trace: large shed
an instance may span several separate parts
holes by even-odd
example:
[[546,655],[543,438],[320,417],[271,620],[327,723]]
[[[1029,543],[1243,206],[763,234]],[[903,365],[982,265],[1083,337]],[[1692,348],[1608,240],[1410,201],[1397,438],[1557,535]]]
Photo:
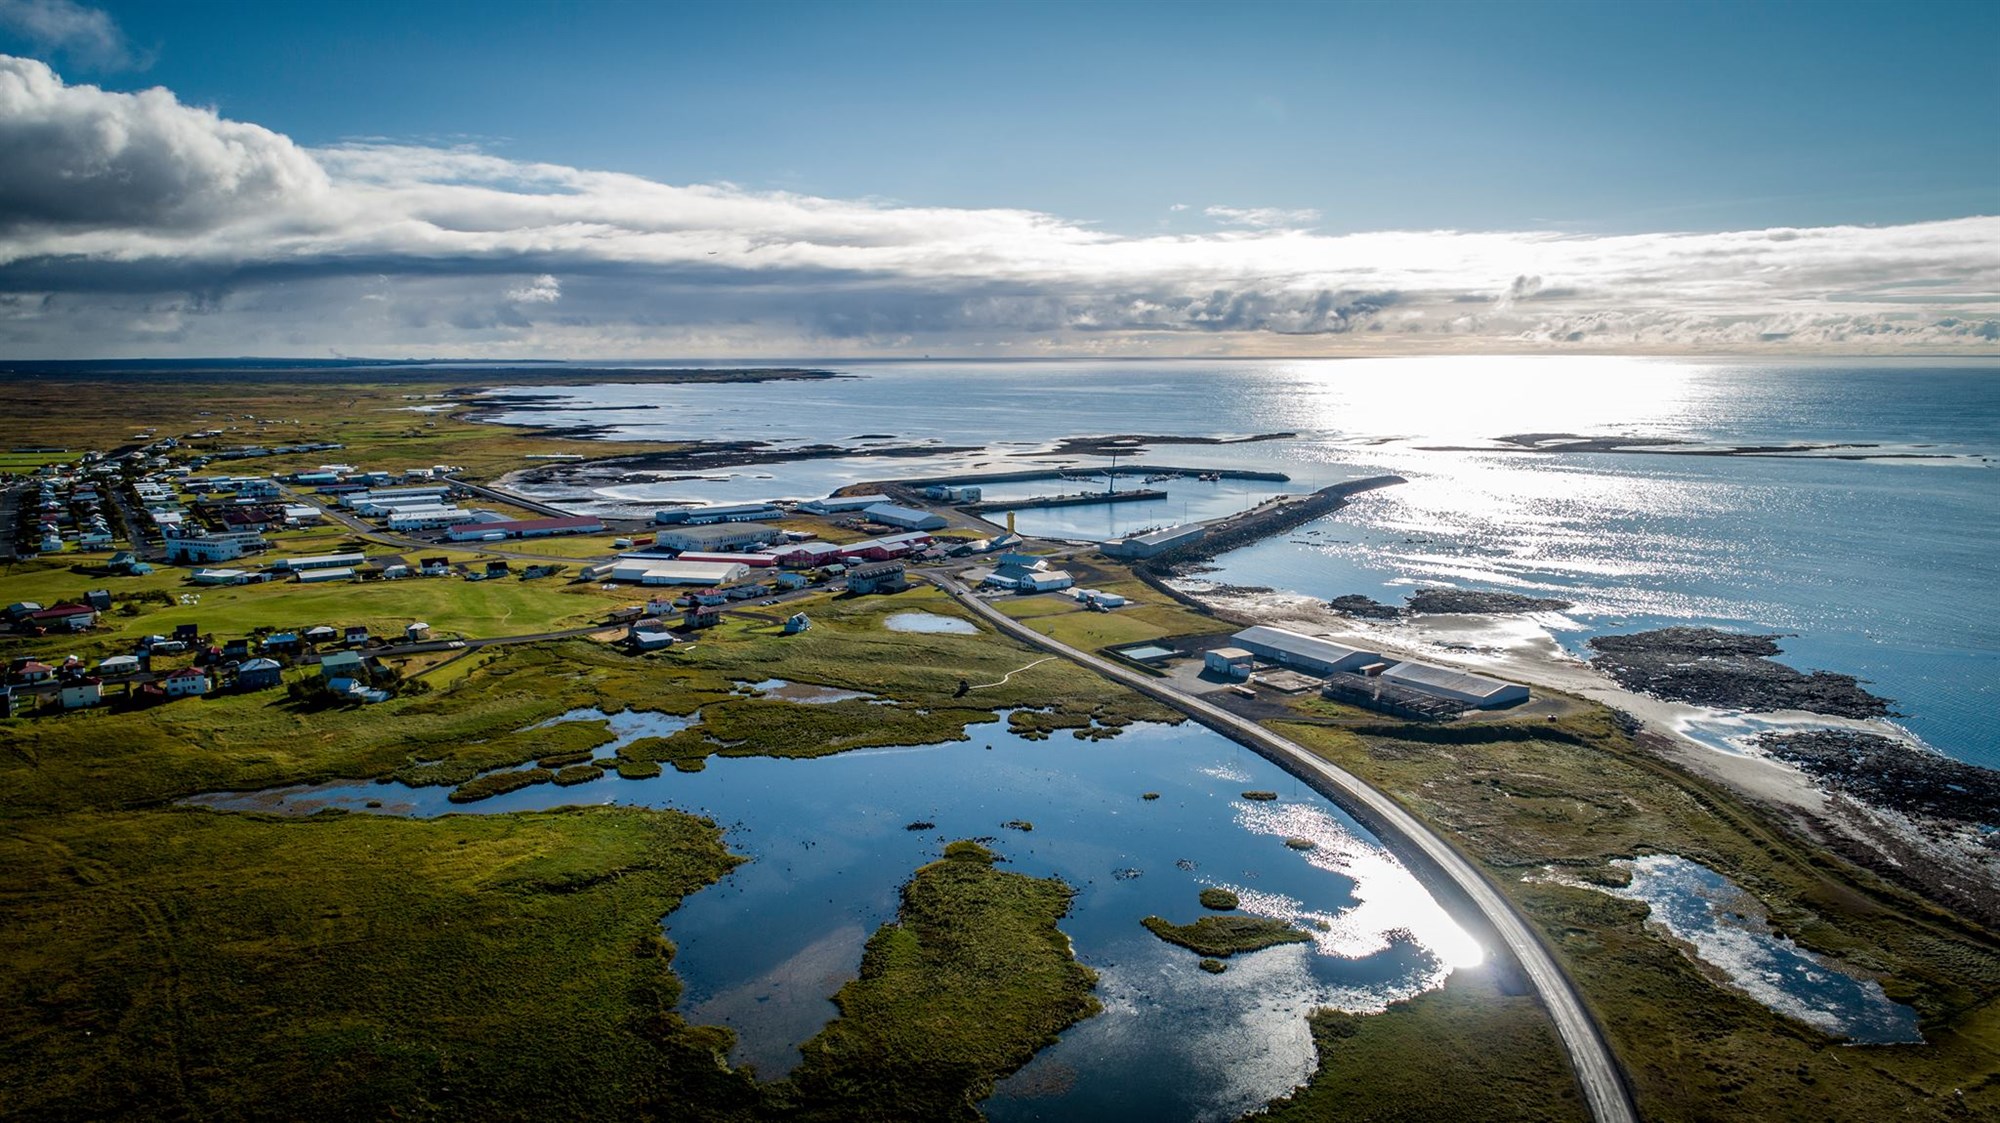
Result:
[[672,560],[634,558],[621,560],[614,564],[609,575],[611,579],[647,585],[686,585],[713,586],[743,580],[749,575],[749,568],[740,563],[688,562]]
[[862,513],[865,517],[876,522],[909,530],[932,530],[948,526],[948,520],[941,516],[930,512],[889,503],[878,503],[864,509]]
[[1401,662],[1381,672],[1381,679],[1419,692],[1462,702],[1477,708],[1492,708],[1526,701],[1531,694],[1528,687],[1454,669],[1413,662]]
[[1232,635],[1233,645],[1248,651],[1265,660],[1312,674],[1323,675],[1346,671],[1355,671],[1364,666],[1382,661],[1380,654],[1352,648],[1330,640],[1269,626],[1253,626]]

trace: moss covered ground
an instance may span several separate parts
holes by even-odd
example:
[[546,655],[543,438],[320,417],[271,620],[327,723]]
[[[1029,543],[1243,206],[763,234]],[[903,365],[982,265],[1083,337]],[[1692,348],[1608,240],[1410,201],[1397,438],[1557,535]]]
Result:
[[406,1117],[505,1119],[602,1117],[698,1100],[719,1106],[753,1102],[749,1081],[719,1066],[727,1035],[686,1026],[671,1012],[680,992],[657,921],[683,898],[731,868],[715,826],[682,814],[601,808],[507,816],[453,816],[427,822],[348,814],[289,821],[191,810],[86,813],[6,821],[0,844],[0,1116],[12,1119],[372,1119]]
[[[1369,721],[1344,727],[1279,722],[1280,730],[1387,791],[1456,841],[1529,916],[1578,983],[1631,1077],[1641,1112],[1648,1119],[1780,1118],[1785,1119],[1961,1118],[2000,1116],[2000,943],[1994,935],[1775,827],[1726,790],[1680,771],[1629,738],[1601,708],[1581,706],[1562,721],[1497,722],[1439,727]],[[1701,862],[1756,896],[1770,912],[1772,925],[1808,948],[1880,979],[1890,997],[1913,1005],[1923,1017],[1924,1045],[1851,1046],[1776,1013],[1716,981],[1686,953],[1647,928],[1645,906],[1546,877],[1552,866],[1571,881],[1623,882],[1610,860],[1664,849]],[[1482,1078],[1476,1065],[1440,1056],[1443,1087],[1472,1086]],[[1418,1003],[1408,1017],[1443,1033],[1442,1003]]]
[[1332,1123],[1354,1119],[1426,1121],[1462,1120],[1581,1121],[1587,1119],[1558,1040],[1533,995],[1499,986],[1500,972],[1489,967],[1455,971],[1444,987],[1392,1005],[1384,1013],[1359,1015],[1326,1009],[1309,1019],[1320,1067],[1310,1083],[1255,1117],[1282,1123]]
[[945,859],[920,868],[904,888],[897,921],[878,930],[866,945],[859,976],[834,996],[841,1015],[802,1046],[803,1062],[786,1081],[786,1091],[801,1098],[800,1119],[906,1121],[978,1120],[977,1104],[1000,1078],[1017,1069],[1070,1025],[1097,1012],[1094,973],[1076,962],[1058,925],[1076,891],[1058,880],[1034,878],[993,869],[993,854],[972,842],[950,845]]

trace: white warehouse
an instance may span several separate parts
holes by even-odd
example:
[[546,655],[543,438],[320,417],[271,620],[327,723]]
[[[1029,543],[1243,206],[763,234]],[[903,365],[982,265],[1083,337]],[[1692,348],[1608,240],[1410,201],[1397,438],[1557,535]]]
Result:
[[1401,662],[1382,671],[1380,677],[1385,681],[1427,694],[1459,701],[1477,708],[1492,708],[1526,701],[1530,695],[1528,687],[1458,670],[1413,662]]
[[1354,672],[1367,665],[1384,661],[1380,654],[1356,649],[1325,639],[1269,626],[1254,626],[1232,635],[1234,646],[1248,651],[1262,659],[1310,674],[1323,676],[1337,672]]
[[749,577],[749,567],[740,563],[683,562],[656,559],[631,558],[611,564],[609,579],[646,585],[681,585],[714,586],[741,581]]

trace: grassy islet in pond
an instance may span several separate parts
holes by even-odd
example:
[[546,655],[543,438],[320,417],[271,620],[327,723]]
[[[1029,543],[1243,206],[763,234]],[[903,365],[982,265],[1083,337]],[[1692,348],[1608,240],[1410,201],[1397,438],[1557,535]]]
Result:
[[1201,890],[1199,896],[1200,905],[1213,910],[1224,911],[1236,909],[1240,902],[1236,893],[1219,887],[1209,887]]
[[1312,942],[1309,934],[1283,921],[1251,916],[1205,916],[1188,925],[1176,925],[1158,916],[1147,916],[1141,923],[1161,939],[1209,957],[1221,958],[1283,944]]
[[1057,922],[1067,911],[1075,891],[1057,879],[1034,878],[993,868],[997,855],[974,842],[960,841],[948,845],[945,859],[920,868],[905,886],[897,919],[877,931],[866,946],[859,976],[834,995],[841,1015],[801,1047],[804,1060],[783,1086],[802,1103],[799,1117],[817,1120],[972,1120],[997,1079],[1017,1069],[1065,1028],[1097,1012],[1094,973],[1076,962]]

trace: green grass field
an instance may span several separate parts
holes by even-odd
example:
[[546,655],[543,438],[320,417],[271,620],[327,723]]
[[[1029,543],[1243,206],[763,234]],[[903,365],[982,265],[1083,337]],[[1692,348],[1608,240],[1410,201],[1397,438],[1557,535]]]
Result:
[[[1632,1078],[1642,1116],[1651,1119],[1780,1118],[1789,1119],[1956,1118],[2000,1114],[2000,939],[1769,825],[1730,793],[1671,768],[1621,733],[1599,707],[1562,720],[1427,728],[1379,721],[1359,730],[1280,722],[1282,731],[1394,795],[1464,849],[1537,925],[1577,981]],[[1880,977],[1887,994],[1921,1012],[1925,1045],[1848,1046],[1712,980],[1689,956],[1644,926],[1645,906],[1548,880],[1551,866],[1577,877],[1623,882],[1609,860],[1663,849],[1702,862],[1752,893],[1768,908],[1773,925],[1805,946]],[[1447,1082],[1457,1087],[1477,1076],[1466,1071]]]

